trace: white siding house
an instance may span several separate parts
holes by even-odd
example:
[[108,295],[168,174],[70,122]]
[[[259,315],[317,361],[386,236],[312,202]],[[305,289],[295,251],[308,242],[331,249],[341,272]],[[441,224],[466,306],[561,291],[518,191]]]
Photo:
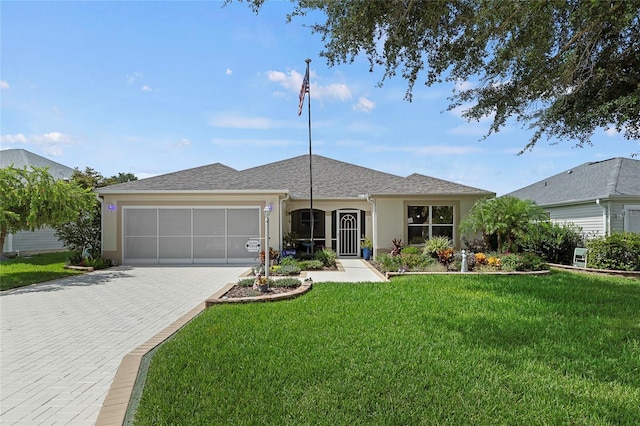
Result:
[[[42,252],[62,250],[64,247],[62,242],[55,237],[53,228],[43,228],[33,231],[20,231],[6,236],[4,244],[2,248],[2,253],[11,253],[20,252],[25,253]],[[0,151],[0,168],[3,168],[12,166],[16,168],[31,167],[46,167],[51,175],[56,179],[70,179],[75,169],[73,169],[30,152],[22,149],[10,149]]]
[[534,201],[548,212],[551,220],[560,223],[573,223],[581,228],[583,233],[588,237],[608,235],[617,231],[627,231],[640,233],[640,161],[619,157],[603,161],[586,163],[515,191],[507,195]]

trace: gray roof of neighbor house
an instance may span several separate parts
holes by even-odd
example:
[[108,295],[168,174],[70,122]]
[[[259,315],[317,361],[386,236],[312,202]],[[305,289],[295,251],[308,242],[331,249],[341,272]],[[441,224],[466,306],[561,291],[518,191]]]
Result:
[[[96,190],[102,194],[128,192],[173,191],[288,191],[292,198],[303,199],[309,198],[309,155],[304,155],[239,171],[218,163],[144,179],[109,186]],[[491,192],[417,174],[405,178],[317,155],[312,155],[313,183],[313,198],[320,199],[357,198],[362,194],[447,194],[451,193],[462,194],[491,195]]]
[[7,149],[0,151],[0,168],[3,168],[12,166],[20,169],[26,166],[37,167],[42,168],[47,167],[49,172],[54,179],[70,179],[73,174],[74,169],[28,151],[23,149]]
[[640,197],[640,160],[618,157],[602,161],[586,163],[507,194],[522,199],[529,199],[542,206],[549,205],[568,204],[577,202],[620,197]]

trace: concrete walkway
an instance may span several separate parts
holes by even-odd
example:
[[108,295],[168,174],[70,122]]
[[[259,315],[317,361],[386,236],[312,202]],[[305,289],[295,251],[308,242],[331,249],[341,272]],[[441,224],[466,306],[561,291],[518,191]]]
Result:
[[[123,357],[173,323],[228,283],[235,282],[248,267],[122,267],[25,287],[0,293],[0,425],[93,425]],[[332,281],[345,282],[384,281],[384,277],[360,259],[340,259],[344,271],[316,271],[307,273],[315,283]]]
[[93,425],[122,358],[129,352],[161,331],[228,283],[236,281],[247,267],[120,267],[17,289],[0,293],[0,425]]
[[338,259],[344,270],[342,271],[311,271],[307,272],[307,277],[311,277],[314,283],[327,282],[371,282],[386,281],[386,279],[380,272],[376,270],[367,262],[357,258],[355,259]]

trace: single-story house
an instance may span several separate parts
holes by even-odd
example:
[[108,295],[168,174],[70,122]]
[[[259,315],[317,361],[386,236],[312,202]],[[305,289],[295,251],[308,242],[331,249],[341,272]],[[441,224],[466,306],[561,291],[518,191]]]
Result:
[[548,212],[552,221],[563,223],[571,222],[581,227],[583,232],[587,237],[608,235],[617,231],[627,231],[640,233],[640,160],[618,157],[598,162],[588,162],[507,194],[522,199],[532,200]]
[[283,250],[283,236],[293,230],[307,247],[331,247],[339,257],[360,257],[364,237],[372,238],[375,250],[390,250],[392,239],[399,238],[410,244],[421,244],[431,236],[447,235],[459,246],[458,224],[478,199],[496,195],[492,192],[418,174],[402,177],[316,155],[304,155],[240,171],[218,163],[96,189],[103,206],[102,256],[124,264],[201,263],[247,263],[257,259],[259,242],[264,240],[266,224],[264,210],[269,209],[269,246],[277,250]]
[[[421,244],[431,236],[447,235],[459,246],[458,224],[478,199],[496,195],[491,192],[418,174],[402,177],[316,155],[304,155],[240,171],[218,163],[96,189],[103,205],[102,249],[104,257],[126,264],[191,263],[246,263],[256,260],[259,242],[264,240],[266,224],[264,210],[269,209],[269,246],[277,250],[284,249],[283,236],[292,231],[308,246],[333,248],[339,257],[360,257],[363,238],[372,238],[375,250],[388,250],[394,237],[412,244]],[[309,179],[309,169],[313,170],[313,180]],[[313,216],[313,237],[310,229]]]
[[[7,253],[17,252],[28,253],[56,251],[63,250],[65,245],[54,235],[55,231],[53,228],[46,227],[33,231],[20,231],[6,236],[2,252]],[[48,171],[54,179],[69,179],[73,176],[74,169],[48,159],[23,149],[7,149],[0,151],[0,168],[13,167],[18,168],[31,167],[48,168]]]

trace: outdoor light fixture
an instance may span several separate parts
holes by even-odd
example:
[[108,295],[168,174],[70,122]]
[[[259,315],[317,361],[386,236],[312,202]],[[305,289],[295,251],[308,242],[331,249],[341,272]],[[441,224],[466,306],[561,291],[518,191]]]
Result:
[[112,203],[111,202],[107,205],[107,209],[112,212],[116,210],[116,206]]
[[271,210],[271,205],[266,205],[263,211],[265,219],[265,243],[264,247],[265,253],[264,260],[265,258],[265,278],[268,284],[269,275],[270,261],[269,236],[269,218]]

